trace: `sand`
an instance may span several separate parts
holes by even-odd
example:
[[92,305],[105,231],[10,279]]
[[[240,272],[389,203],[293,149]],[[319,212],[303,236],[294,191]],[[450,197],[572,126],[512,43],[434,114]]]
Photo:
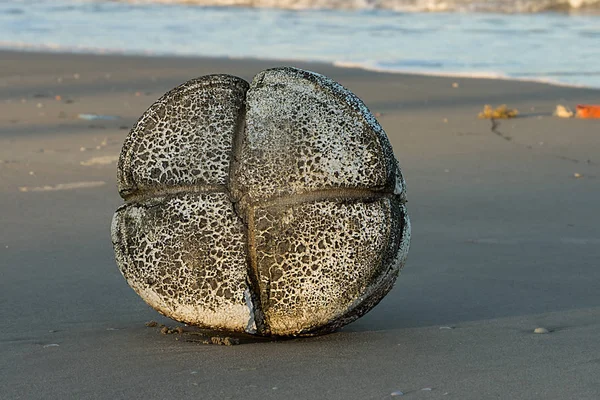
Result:
[[[121,201],[115,187],[115,159],[128,130],[145,109],[164,92],[188,79],[210,73],[231,73],[249,80],[258,70],[282,64],[266,60],[186,59],[0,52],[0,221],[0,313],[3,323],[0,333],[0,397],[7,399],[124,398],[273,399],[382,399],[398,397],[416,399],[599,399],[600,389],[600,121],[555,118],[551,114],[557,104],[600,103],[600,91],[522,82],[387,74],[301,63],[295,65],[329,75],[356,93],[378,117],[391,140],[408,184],[408,205],[413,225],[413,240],[407,265],[392,292],[372,312],[336,333],[320,337],[282,341],[246,341],[236,346],[218,346],[186,341],[183,334],[160,335],[160,327],[145,327],[148,321],[178,326],[154,312],[129,288],[115,265],[109,232],[112,214]],[[520,111],[520,118],[502,121],[492,133],[490,121],[476,119],[485,104],[505,104]],[[118,118],[80,119],[78,114],[92,114]],[[534,334],[535,328],[546,328],[550,333]]]

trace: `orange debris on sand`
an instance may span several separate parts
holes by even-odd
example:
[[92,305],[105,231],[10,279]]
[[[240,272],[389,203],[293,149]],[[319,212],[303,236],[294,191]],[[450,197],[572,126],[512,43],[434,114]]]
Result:
[[593,119],[600,119],[600,105],[585,105],[581,104],[576,106],[576,118]]

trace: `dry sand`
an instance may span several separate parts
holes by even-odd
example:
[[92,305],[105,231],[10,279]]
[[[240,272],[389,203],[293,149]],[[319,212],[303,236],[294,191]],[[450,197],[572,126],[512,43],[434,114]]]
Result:
[[[144,326],[150,320],[168,323],[136,296],[116,269],[108,230],[113,211],[121,202],[115,187],[115,156],[134,121],[162,93],[187,79],[210,73],[231,73],[249,80],[257,71],[280,63],[248,60],[183,59],[0,52],[0,219],[0,313],[3,323],[0,333],[0,398],[64,398],[326,399],[385,399],[401,395],[408,399],[599,399],[600,391],[600,121],[559,119],[550,115],[557,104],[600,103],[600,91],[522,82],[381,74],[301,62],[296,65],[329,75],[359,95],[378,117],[391,140],[407,181],[413,240],[408,262],[394,290],[371,313],[337,333],[310,339],[249,343],[233,347],[202,345]],[[489,121],[475,118],[485,103],[519,108],[522,117],[501,122],[494,134]],[[86,120],[76,117],[80,114],[118,115],[118,119]],[[533,334],[536,327],[547,328],[551,333]]]

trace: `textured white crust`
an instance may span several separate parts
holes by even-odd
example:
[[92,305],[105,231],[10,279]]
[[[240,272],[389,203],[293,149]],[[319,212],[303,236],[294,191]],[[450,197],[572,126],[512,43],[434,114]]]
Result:
[[410,239],[410,223],[405,206],[405,183],[385,133],[364,104],[355,95],[329,78],[310,72],[286,67],[260,72],[250,86],[239,78],[217,75],[195,79],[167,93],[142,116],[123,145],[118,172],[119,190],[128,203],[117,210],[111,227],[117,262],[128,283],[149,305],[172,319],[209,328],[279,336],[320,334],[331,331],[369,312],[390,290],[406,260]]
[[[248,307],[244,305],[233,304],[226,308],[217,310],[201,305],[191,305],[168,302],[156,294],[156,292],[141,285],[132,284],[131,286],[142,299],[149,305],[162,314],[178,321],[193,324],[198,324],[201,320],[201,326],[213,329],[231,331],[243,331],[240,328],[240,321],[250,321],[250,315]],[[254,333],[251,329],[247,329],[247,333]]]
[[395,189],[400,195],[404,195],[404,184],[388,140],[381,127],[363,103],[354,94],[330,79],[318,74],[291,68],[281,68],[261,72],[255,77],[247,94],[247,108],[245,133],[239,149],[239,162],[234,168],[235,180],[231,188],[235,198],[248,197],[250,202],[268,198],[286,196],[319,190],[341,188],[361,188],[379,191],[391,192]]
[[248,85],[241,79],[225,75],[212,75],[189,81],[167,93],[151,106],[137,122],[124,143],[119,162],[118,175],[119,191],[123,195],[137,191],[142,191],[179,185],[193,186],[204,185],[225,185],[228,179],[230,158],[237,121],[244,102],[243,97]]
[[120,244],[115,247],[118,263],[124,276],[131,287],[151,306],[166,315],[181,321],[205,326],[238,331],[244,331],[250,324],[252,315],[247,299],[248,292],[244,226],[238,219],[226,194],[220,193],[179,193],[151,199],[142,203],[129,203],[118,209],[113,220],[113,241]]

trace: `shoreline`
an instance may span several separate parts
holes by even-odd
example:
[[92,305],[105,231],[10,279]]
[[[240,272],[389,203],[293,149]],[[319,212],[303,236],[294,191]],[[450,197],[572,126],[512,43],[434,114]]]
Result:
[[549,78],[539,77],[526,78],[512,77],[503,72],[488,72],[482,71],[462,72],[458,71],[452,72],[417,70],[397,70],[359,62],[347,61],[332,61],[301,59],[264,58],[244,57],[206,56],[202,55],[120,51],[115,49],[87,48],[70,49],[57,46],[33,45],[24,44],[20,47],[11,47],[0,41],[0,53],[26,53],[56,55],[70,55],[124,57],[137,57],[179,59],[195,59],[199,60],[206,59],[258,62],[262,61],[271,62],[313,64],[322,64],[332,67],[347,69],[353,69],[376,73],[399,75],[412,75],[419,76],[464,79],[486,79],[502,81],[537,83],[561,87],[600,90],[600,86],[588,86],[580,84],[569,83]]

